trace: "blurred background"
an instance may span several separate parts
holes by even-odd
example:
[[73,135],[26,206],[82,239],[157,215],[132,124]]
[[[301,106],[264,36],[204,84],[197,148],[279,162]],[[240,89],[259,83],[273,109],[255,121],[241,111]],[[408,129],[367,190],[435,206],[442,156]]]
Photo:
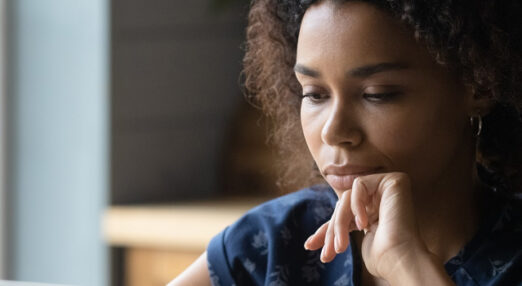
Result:
[[257,110],[245,102],[239,82],[246,16],[249,4],[247,0],[74,0],[0,0],[0,279],[79,285],[165,285],[203,252],[210,238],[254,205],[278,194],[274,164],[274,151],[265,144],[267,126]]

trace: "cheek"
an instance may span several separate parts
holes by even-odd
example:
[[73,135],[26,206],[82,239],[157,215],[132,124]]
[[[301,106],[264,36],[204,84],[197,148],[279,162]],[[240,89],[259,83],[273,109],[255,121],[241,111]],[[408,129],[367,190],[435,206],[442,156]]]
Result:
[[412,180],[424,184],[434,180],[451,164],[452,160],[459,151],[464,139],[463,125],[454,112],[446,112],[441,108],[424,109],[418,108],[404,113],[388,117],[378,128],[374,124],[373,138],[369,138],[369,142],[374,142],[375,146],[391,163],[393,170],[405,172],[411,175]]
[[319,111],[310,110],[310,108],[303,108],[302,106],[300,114],[301,120],[301,125],[306,142],[309,150],[313,158],[317,162],[319,154],[321,147],[321,133],[322,127],[320,115]]

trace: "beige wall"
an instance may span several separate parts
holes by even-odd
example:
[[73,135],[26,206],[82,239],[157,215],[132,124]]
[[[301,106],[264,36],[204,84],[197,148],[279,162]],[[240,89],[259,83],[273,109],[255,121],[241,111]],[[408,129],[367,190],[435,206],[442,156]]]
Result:
[[4,154],[5,144],[5,124],[6,120],[5,111],[5,90],[6,92],[5,83],[6,83],[5,78],[5,32],[6,22],[5,4],[6,0],[0,0],[0,279],[5,278],[5,233],[6,235],[5,226],[5,211],[6,207],[5,200],[5,158]]

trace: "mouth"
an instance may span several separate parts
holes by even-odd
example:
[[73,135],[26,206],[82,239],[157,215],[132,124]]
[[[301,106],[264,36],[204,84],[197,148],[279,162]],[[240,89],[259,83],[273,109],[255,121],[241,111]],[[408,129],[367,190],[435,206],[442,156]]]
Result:
[[325,178],[329,185],[333,188],[339,191],[347,190],[352,188],[354,180],[358,177],[372,174],[377,173],[382,169],[380,168],[356,168],[359,170],[355,170],[349,171],[350,170],[343,171],[343,169],[349,169],[347,168],[328,167],[330,168],[325,169]]

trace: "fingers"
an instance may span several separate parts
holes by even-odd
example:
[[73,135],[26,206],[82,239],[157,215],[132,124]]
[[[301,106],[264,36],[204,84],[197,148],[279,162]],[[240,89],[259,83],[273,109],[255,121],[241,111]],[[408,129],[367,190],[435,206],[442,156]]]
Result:
[[374,194],[375,192],[379,192],[380,197],[385,190],[393,189],[394,190],[396,189],[409,190],[410,186],[410,182],[409,178],[405,173],[395,172],[389,173],[373,174],[358,178],[354,181],[359,181],[363,182],[364,187],[370,196]]
[[[316,232],[307,239],[304,245],[305,249],[313,251],[323,247],[320,258],[322,262],[330,262],[335,256],[334,248],[333,243],[333,239],[334,237],[332,233],[333,226],[332,220],[331,220],[322,225]],[[333,215],[331,219],[336,219]]]
[[356,224],[359,230],[366,228],[368,224],[368,214],[366,210],[367,205],[370,201],[371,195],[373,195],[372,191],[367,189],[362,179],[360,178],[356,178],[353,184],[351,198],[351,208],[355,217],[354,218]]
[[343,193],[336,204],[334,211],[330,220],[319,227],[313,235],[308,238],[304,245],[306,250],[316,250],[322,247],[321,256],[321,261],[325,263],[331,261],[335,258],[336,254],[344,252],[348,248],[349,242],[349,232],[357,229],[354,222],[351,207],[351,190],[343,192]]
[[321,257],[321,261],[325,262],[329,262],[335,258],[336,254],[346,251],[349,244],[349,232],[355,229],[354,223],[359,230],[366,230],[378,220],[379,214],[379,206],[384,190],[388,188],[394,189],[395,184],[399,184],[403,181],[401,173],[386,173],[381,174],[375,174],[359,177],[354,181],[352,189],[342,193],[337,203],[333,213],[331,219],[320,227],[305,243],[305,248],[309,250],[316,250],[322,247]]
[[[337,254],[345,252],[349,245],[349,234],[352,230],[357,229],[364,231],[366,241],[372,241],[377,232],[376,231],[380,221],[379,217],[384,218],[388,218],[393,217],[394,209],[383,207],[388,204],[380,202],[389,202],[392,198],[401,202],[411,194],[409,179],[405,173],[395,173],[390,173],[374,174],[358,177],[354,182],[351,189],[341,193],[330,220],[322,225],[317,230],[305,243],[305,248],[309,250],[317,250],[321,248],[320,260],[324,263],[331,262]],[[403,204],[407,207],[400,205],[401,214],[406,213],[403,217],[413,217],[413,210],[404,212],[408,209],[407,204]]]
[[322,250],[320,259],[324,263],[332,261],[335,257],[336,254],[334,246],[334,241],[335,237],[334,228],[335,222],[338,215],[339,209],[339,201],[338,201],[334,210],[334,212],[331,219],[327,229],[324,244],[324,246]]
[[406,174],[398,172],[394,172],[388,173],[373,174],[356,178],[353,184],[351,200],[351,207],[355,217],[355,221],[359,228],[360,229],[366,228],[370,224],[368,223],[376,220],[375,215],[379,213],[379,208],[382,197],[387,196],[400,191],[404,196],[404,192],[409,192],[410,186],[409,178]]
[[330,221],[327,221],[316,230],[316,232],[307,239],[304,245],[305,249],[310,250],[316,250],[322,247],[324,244],[326,232],[329,225]]
[[334,242],[334,248],[336,253],[340,253],[344,252],[347,248],[349,243],[349,232],[354,228],[350,229],[350,225],[353,225],[353,216],[352,212],[350,208],[351,194],[351,189],[342,193],[341,197],[339,198],[337,207],[338,209],[338,213],[334,221],[332,220],[334,228],[334,233],[335,237]]
[[[323,247],[321,253],[320,258],[323,263],[329,262],[333,260],[338,252],[336,250],[338,247],[339,243],[336,244],[335,241],[337,236],[335,228],[335,225],[338,220],[340,210],[342,210],[341,204],[344,200],[339,200],[337,203],[331,218],[328,222],[324,223],[313,235],[309,237],[305,243],[305,249],[312,250],[316,250]],[[350,196],[349,195],[343,196],[349,200]],[[349,205],[349,201],[344,203],[344,205]],[[345,226],[346,234],[347,236],[348,230]],[[348,243],[344,242],[347,245],[343,247],[346,248]],[[348,240],[346,237],[345,239],[347,242]]]

